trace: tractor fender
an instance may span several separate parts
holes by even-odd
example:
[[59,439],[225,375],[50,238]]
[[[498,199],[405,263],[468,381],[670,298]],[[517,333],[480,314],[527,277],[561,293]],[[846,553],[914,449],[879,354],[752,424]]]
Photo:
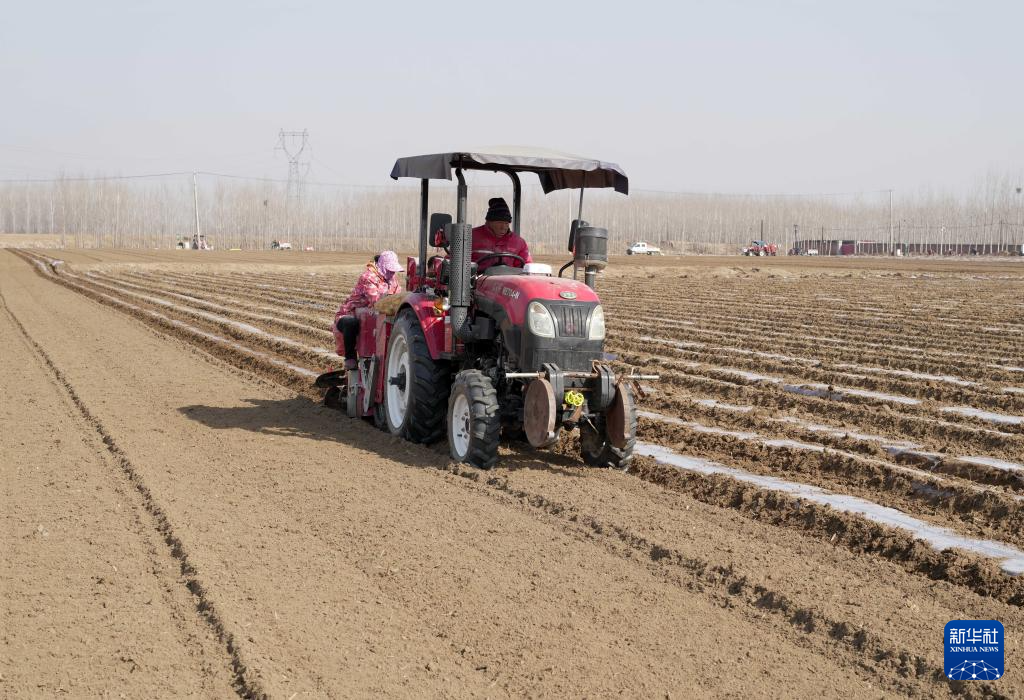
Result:
[[424,334],[430,356],[434,360],[440,360],[445,349],[445,317],[436,314],[433,298],[421,293],[411,293],[406,298],[399,310],[401,314],[405,309],[409,309],[416,315]]

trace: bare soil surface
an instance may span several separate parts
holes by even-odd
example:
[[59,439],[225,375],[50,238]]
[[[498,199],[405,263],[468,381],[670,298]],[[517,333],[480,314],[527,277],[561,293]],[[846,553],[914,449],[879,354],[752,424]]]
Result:
[[[582,468],[572,436],[549,452],[504,444],[499,468],[485,473],[449,462],[446,447],[408,444],[318,405],[310,377],[337,363],[327,323],[366,260],[355,254],[93,251],[28,252],[0,253],[3,509],[3,627],[0,631],[0,695],[175,695],[264,697],[437,696],[1019,696],[1024,580],[1005,571],[1003,561],[964,549],[938,549],[905,530],[722,474],[701,474],[639,456],[627,473]],[[742,471],[870,501],[957,535],[1024,549],[1024,485],[1012,465],[1024,462],[1024,373],[1024,267],[1017,261],[686,258],[615,260],[599,287],[609,317],[609,349],[622,369],[655,370],[663,376],[643,402],[642,441]],[[1007,628],[1007,676],[995,682],[949,682],[942,671],[942,629],[950,619],[994,619]]]

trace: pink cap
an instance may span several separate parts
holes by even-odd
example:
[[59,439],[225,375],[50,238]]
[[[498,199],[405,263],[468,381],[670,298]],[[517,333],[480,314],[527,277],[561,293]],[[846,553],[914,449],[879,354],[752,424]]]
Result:
[[390,250],[385,250],[380,253],[377,263],[378,267],[383,271],[401,272],[405,269],[399,262],[398,258],[395,252]]

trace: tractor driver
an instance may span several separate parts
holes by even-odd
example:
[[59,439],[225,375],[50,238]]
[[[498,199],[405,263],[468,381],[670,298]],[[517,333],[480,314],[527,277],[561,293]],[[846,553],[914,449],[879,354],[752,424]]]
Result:
[[[510,228],[512,218],[510,210],[504,198],[496,197],[489,200],[489,206],[485,219],[485,224],[472,230],[472,261],[476,262],[489,253],[510,253],[520,256],[526,264],[532,262],[527,243]],[[478,265],[478,271],[482,272],[492,266],[501,264],[520,267],[525,263],[511,257],[489,257]]]
[[397,273],[403,270],[395,251],[385,250],[375,257],[374,262],[368,263],[348,298],[341,305],[337,312],[331,329],[336,341],[336,350],[339,355],[344,354],[345,360],[345,369],[354,369],[357,365],[356,344],[359,328],[359,321],[356,315],[356,309],[372,307],[382,296],[399,293],[400,289]]

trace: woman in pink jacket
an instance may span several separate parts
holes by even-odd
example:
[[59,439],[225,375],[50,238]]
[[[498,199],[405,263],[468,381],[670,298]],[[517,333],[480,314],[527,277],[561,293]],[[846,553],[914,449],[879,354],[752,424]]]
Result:
[[356,352],[355,348],[359,327],[359,322],[355,314],[357,309],[371,307],[383,296],[397,293],[401,290],[396,274],[403,270],[395,251],[385,250],[375,257],[375,261],[366,265],[367,269],[362,273],[348,298],[341,305],[336,313],[332,331],[336,341],[336,348],[339,355],[344,354],[346,369],[354,369],[357,365]]

